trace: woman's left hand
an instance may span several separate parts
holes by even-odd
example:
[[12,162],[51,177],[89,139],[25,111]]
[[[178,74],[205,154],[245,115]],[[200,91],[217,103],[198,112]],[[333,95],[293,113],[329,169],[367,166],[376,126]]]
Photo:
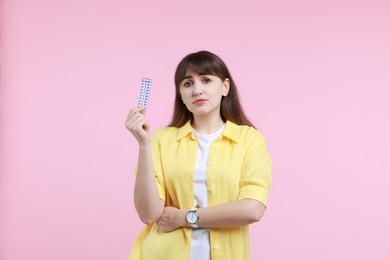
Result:
[[175,207],[174,207],[169,206],[165,207],[162,214],[160,218],[157,222],[157,226],[160,231],[165,232],[170,232],[185,225],[186,225],[185,214],[186,216],[186,211],[175,208]]

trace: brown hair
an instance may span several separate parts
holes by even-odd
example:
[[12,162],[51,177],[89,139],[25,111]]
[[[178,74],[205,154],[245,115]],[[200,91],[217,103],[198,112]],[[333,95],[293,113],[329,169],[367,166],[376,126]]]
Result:
[[220,111],[221,118],[225,121],[228,120],[239,125],[246,125],[254,127],[245,114],[241,106],[236,85],[225,63],[216,55],[207,51],[201,51],[189,54],[181,60],[177,67],[175,74],[175,81],[176,91],[174,104],[174,108],[171,120],[168,126],[179,127],[183,126],[187,121],[193,118],[192,114],[181,100],[180,89],[180,83],[184,80],[187,70],[191,70],[196,73],[202,75],[213,75],[219,77],[223,82],[227,77],[230,82],[230,87],[228,95],[226,97],[222,97]]

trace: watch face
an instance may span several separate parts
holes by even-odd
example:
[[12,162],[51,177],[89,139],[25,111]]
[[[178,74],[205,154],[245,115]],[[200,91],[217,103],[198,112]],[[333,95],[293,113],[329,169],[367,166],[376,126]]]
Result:
[[195,224],[196,223],[198,218],[197,217],[196,213],[194,212],[188,212],[188,214],[186,216],[187,222],[191,224]]

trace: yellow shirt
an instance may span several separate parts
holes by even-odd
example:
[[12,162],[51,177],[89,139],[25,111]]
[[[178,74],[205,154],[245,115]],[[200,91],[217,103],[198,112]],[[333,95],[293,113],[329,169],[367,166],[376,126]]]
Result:
[[[271,160],[268,154],[264,137],[260,132],[251,127],[240,125],[227,121],[222,135],[211,145],[208,162],[207,175],[208,205],[212,206],[236,201],[247,198],[255,199],[267,206],[268,200],[268,191],[271,185]],[[152,154],[155,177],[160,198],[165,201],[165,206],[171,206],[183,209],[189,209],[194,207],[194,170],[198,146],[197,140],[191,130],[190,121],[180,128],[172,127],[164,127],[152,135]],[[146,225],[137,238],[133,245],[129,260],[184,260],[189,259],[192,228],[185,227],[166,233],[159,231],[156,224]],[[231,228],[210,228],[211,260],[243,260],[250,259],[249,240],[249,233],[248,226],[242,226]]]

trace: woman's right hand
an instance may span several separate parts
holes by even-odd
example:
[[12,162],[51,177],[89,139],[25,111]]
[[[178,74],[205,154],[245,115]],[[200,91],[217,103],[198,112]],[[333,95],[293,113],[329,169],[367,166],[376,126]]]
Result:
[[130,110],[125,123],[126,128],[132,133],[137,140],[140,146],[141,145],[146,144],[150,142],[150,136],[149,132],[150,126],[145,116],[145,112],[144,108],[140,107],[142,108],[137,108]]

